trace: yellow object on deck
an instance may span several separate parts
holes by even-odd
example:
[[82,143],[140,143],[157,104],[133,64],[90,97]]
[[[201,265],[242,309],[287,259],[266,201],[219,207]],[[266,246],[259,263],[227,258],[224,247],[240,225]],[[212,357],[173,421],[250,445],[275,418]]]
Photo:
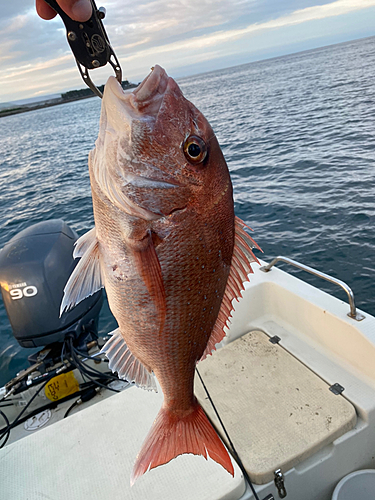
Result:
[[61,374],[51,379],[45,387],[45,393],[48,399],[55,401],[59,400],[76,392],[79,391],[79,384],[72,371],[70,372]]

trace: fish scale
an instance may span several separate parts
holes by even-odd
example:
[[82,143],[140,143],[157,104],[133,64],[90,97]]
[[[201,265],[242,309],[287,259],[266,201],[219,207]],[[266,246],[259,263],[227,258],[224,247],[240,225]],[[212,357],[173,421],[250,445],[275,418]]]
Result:
[[124,94],[114,78],[110,78],[105,88],[99,134],[95,150],[90,154],[89,165],[96,231],[89,232],[77,244],[83,255],[65,288],[62,311],[95,291],[79,279],[91,272],[97,277],[89,282],[105,286],[110,308],[119,326],[103,349],[109,359],[111,368],[124,378],[143,388],[156,389],[153,374],[157,377],[164,395],[164,402],[137,457],[131,477],[132,483],[146,471],[166,463],[182,453],[200,454],[217,462],[233,475],[233,466],[229,455],[194,396],[193,388],[196,362],[212,352],[225,335],[225,326],[230,319],[233,299],[238,298],[255,259],[251,248],[257,246],[244,230],[244,224],[234,216],[232,188],[228,169],[216,138],[207,120],[183,95],[176,83],[162,68],[156,65],[154,70],[132,94]]

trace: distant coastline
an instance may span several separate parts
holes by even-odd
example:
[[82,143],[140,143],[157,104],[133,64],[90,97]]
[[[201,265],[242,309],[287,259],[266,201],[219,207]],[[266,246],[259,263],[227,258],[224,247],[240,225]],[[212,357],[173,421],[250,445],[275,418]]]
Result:
[[[56,98],[51,98],[32,103],[15,105],[14,107],[0,109],[0,118],[7,116],[54,106],[66,103],[90,98],[96,96],[89,87],[84,89],[72,90],[61,94],[61,96]],[[121,83],[124,90],[138,87],[139,86],[126,80]],[[104,89],[104,85],[98,87],[102,93]]]

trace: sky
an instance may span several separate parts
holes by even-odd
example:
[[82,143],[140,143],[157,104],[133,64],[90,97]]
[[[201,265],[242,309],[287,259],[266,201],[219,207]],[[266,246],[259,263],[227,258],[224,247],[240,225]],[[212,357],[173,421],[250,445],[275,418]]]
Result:
[[[204,72],[346,41],[375,35],[375,0],[122,0],[97,0],[97,6],[104,6],[107,12],[104,24],[112,46],[121,64],[124,78],[136,83],[142,80],[156,63],[162,65],[172,77],[179,77]],[[0,103],[52,94],[85,87],[67,42],[65,28],[59,16],[49,21],[42,20],[35,12],[34,0],[1,0],[0,37]],[[108,66],[90,72],[91,77],[97,85],[103,84],[112,72]]]

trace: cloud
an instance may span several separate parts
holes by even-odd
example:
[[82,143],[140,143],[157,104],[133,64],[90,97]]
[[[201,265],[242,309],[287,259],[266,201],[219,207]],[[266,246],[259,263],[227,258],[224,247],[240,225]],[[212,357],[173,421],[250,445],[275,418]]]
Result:
[[[326,19],[347,15],[357,11],[375,6],[375,0],[278,0],[136,0],[102,0],[108,11],[104,23],[112,44],[123,67],[125,76],[131,79],[140,79],[155,61],[165,65],[172,70],[214,59],[251,51],[262,46],[275,44],[276,34],[286,30],[294,31],[303,39],[312,38],[318,31],[319,23]],[[40,93],[84,87],[65,37],[65,30],[59,17],[51,21],[43,21],[36,14],[33,0],[13,0],[4,3],[0,25],[0,100],[11,100]],[[107,68],[94,71],[93,80],[102,84],[110,72]],[[304,32],[296,27],[310,24],[310,29]]]
[[[157,53],[176,51],[183,49],[199,49],[241,38],[251,35],[257,32],[285,27],[302,23],[350,13],[351,12],[365,8],[375,6],[375,0],[361,0],[361,3],[356,0],[338,0],[330,4],[316,6],[298,10],[285,16],[262,23],[252,24],[242,29],[221,30],[212,33],[208,35],[204,35],[185,40],[164,45],[156,48]],[[154,49],[148,49],[143,52],[137,52],[137,56],[147,55]]]
[[28,20],[28,16],[26,15],[20,14],[13,18],[11,22],[8,26],[3,29],[2,34],[3,35],[8,35],[11,33],[16,32],[21,29],[26,25]]
[[[182,35],[196,36],[200,34],[208,34],[219,27],[225,30],[229,29],[233,25],[241,27],[279,17],[288,13],[295,11],[297,6],[306,8],[315,4],[316,0],[262,0],[173,0],[141,1],[132,2],[120,8],[118,2],[112,2],[108,7],[108,14],[105,21],[108,31],[116,46],[131,42],[152,34],[152,43],[162,39],[166,43],[174,42],[176,38],[181,39]],[[320,4],[327,4],[330,0],[321,0]]]
[[65,62],[71,60],[71,55],[69,54],[64,56],[51,60],[31,64],[31,63],[12,68],[9,68],[7,74],[0,76],[0,84],[4,82],[9,79],[13,79],[19,77],[23,77],[29,73],[33,73],[34,72],[38,73],[46,69],[50,69],[55,67],[60,66]]
[[[338,0],[333,3],[315,6],[297,10],[289,14],[265,22],[252,24],[240,29],[217,30],[210,33],[167,43],[154,44],[152,47],[142,48],[127,54],[122,51],[123,47],[119,46],[119,54],[125,65],[138,61],[148,61],[152,64],[159,57],[165,55],[173,55],[178,62],[177,65],[180,66],[181,56],[184,55],[185,62],[190,64],[199,58],[199,61],[207,59],[211,52],[203,52],[221,46],[225,46],[227,53],[230,48],[230,43],[239,40],[245,41],[259,33],[297,25],[304,23],[341,15],[365,8],[375,6],[375,0],[363,0],[359,3],[358,0]],[[190,53],[190,61],[188,56]]]

